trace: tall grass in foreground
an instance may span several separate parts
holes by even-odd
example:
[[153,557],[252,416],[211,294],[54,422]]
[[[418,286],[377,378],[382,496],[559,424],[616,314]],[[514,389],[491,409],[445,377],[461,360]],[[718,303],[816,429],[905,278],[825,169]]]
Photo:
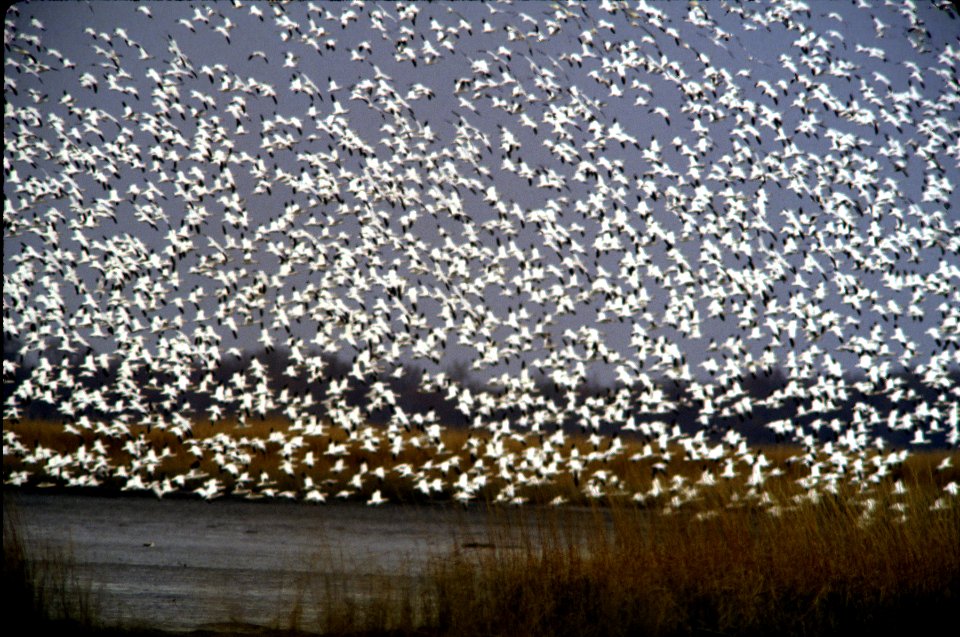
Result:
[[373,596],[360,608],[331,591],[319,596],[330,619],[320,629],[329,634],[514,635],[829,635],[905,633],[928,634],[940,626],[960,626],[960,509],[930,510],[931,494],[918,493],[906,499],[907,516],[884,502],[869,516],[837,499],[808,503],[776,515],[746,508],[733,509],[706,519],[684,514],[667,515],[624,506],[593,510],[578,524],[571,523],[572,512],[539,510],[493,511],[491,515],[504,516],[506,523],[491,523],[488,541],[461,545],[451,554],[438,556],[420,586]]
[[35,634],[48,630],[63,634],[91,633],[97,623],[98,611],[96,597],[89,585],[79,581],[72,556],[68,552],[44,546],[35,553],[28,549],[28,543],[15,508],[8,505],[5,499],[3,509],[3,597],[5,630]]
[[481,555],[461,555],[437,565],[432,580],[437,605],[436,628],[444,634],[611,635],[754,634],[806,635],[846,633],[855,629],[915,628],[921,624],[960,618],[960,515],[919,510],[904,522],[892,515],[879,515],[870,525],[861,524],[859,514],[838,503],[825,502],[775,516],[738,509],[701,521],[685,515],[665,516],[615,508],[607,525],[598,522],[585,545],[565,538],[561,527],[549,523],[515,550],[493,550]]
[[[960,625],[960,511],[954,498],[947,507],[933,506],[941,496],[940,488],[919,482],[904,493],[878,493],[870,510],[844,496],[826,496],[771,513],[756,506],[731,507],[710,515],[684,510],[671,513],[614,502],[589,509],[547,508],[489,508],[486,534],[462,538],[451,551],[437,553],[425,573],[367,573],[358,578],[358,570],[330,550],[316,557],[345,567],[334,575],[306,576],[295,584],[301,592],[292,608],[278,608],[278,622],[269,629],[241,625],[243,634],[409,635],[492,636],[602,635],[661,636],[684,635],[928,635]],[[38,622],[59,622],[62,634],[90,631],[96,616],[89,591],[78,584],[66,556],[47,556],[35,562],[26,555],[15,517],[4,511],[4,603]]]

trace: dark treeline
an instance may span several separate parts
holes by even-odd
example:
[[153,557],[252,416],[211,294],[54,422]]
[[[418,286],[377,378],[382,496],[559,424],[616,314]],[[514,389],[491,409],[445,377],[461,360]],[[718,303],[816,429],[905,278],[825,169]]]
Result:
[[[946,395],[960,391],[960,369],[951,370],[948,388],[935,389],[924,382],[921,375],[912,370],[901,370],[892,374],[886,385],[899,388],[898,396],[863,382],[861,377],[847,376],[844,399],[835,402],[836,410],[811,412],[812,398],[809,391],[768,405],[765,401],[787,385],[789,379],[782,369],[774,368],[764,373],[744,374],[740,381],[741,396],[749,399],[750,409],[732,416],[711,415],[708,433],[719,436],[731,428],[743,434],[753,443],[790,442],[790,436],[783,436],[769,425],[788,420],[794,433],[799,427],[822,442],[836,438],[839,432],[828,424],[838,420],[844,427],[853,421],[855,410],[867,407],[884,423],[871,430],[894,444],[907,444],[913,431],[891,430],[885,425],[893,411],[912,414],[914,426],[928,431],[930,423],[917,415],[920,403],[937,404]],[[451,427],[468,427],[472,420],[458,409],[456,398],[449,398],[441,388],[429,392],[423,388],[423,370],[407,363],[398,377],[390,369],[375,377],[353,378],[351,359],[323,353],[324,373],[321,381],[309,382],[305,375],[288,375],[293,362],[289,350],[271,349],[225,357],[212,372],[214,382],[229,385],[237,373],[248,373],[254,358],[264,367],[270,388],[276,394],[285,390],[289,396],[313,399],[307,414],[323,417],[331,382],[350,377],[349,389],[342,394],[347,405],[366,407],[373,382],[380,382],[396,394],[396,404],[408,414],[435,412],[438,422]],[[196,363],[191,374],[191,386],[172,403],[164,396],[163,387],[174,382],[174,376],[139,366],[132,379],[140,386],[147,410],[169,416],[174,412],[203,419],[214,401],[210,391],[196,390],[207,371]],[[625,418],[632,418],[637,427],[657,421],[680,426],[685,433],[696,432],[703,405],[688,385],[664,377],[653,384],[663,393],[665,408],[652,413],[643,409],[639,389],[630,390]],[[35,364],[23,356],[20,342],[4,339],[4,361],[16,362],[16,370],[4,375],[3,394],[5,408],[18,386],[32,375]],[[113,356],[107,369],[76,379],[86,390],[101,390],[109,400],[120,392],[116,384],[120,362]],[[504,391],[472,377],[465,363],[456,364],[445,371],[446,377],[474,393],[485,392],[500,396]],[[20,418],[64,420],[58,406],[45,401],[26,401],[16,398]],[[586,382],[574,391],[578,401],[611,401],[623,392],[623,386]],[[569,400],[569,394],[543,376],[535,377],[536,395],[560,405]],[[507,420],[516,424],[522,414],[518,408],[507,405],[484,417],[489,421]],[[600,420],[599,432],[606,435],[642,435],[622,429],[624,421]],[[85,355],[75,354],[58,358],[47,356],[53,367],[65,364],[75,370]],[[392,406],[366,412],[373,424],[384,424],[390,421]],[[590,432],[594,430],[573,419],[563,423],[565,430]],[[108,418],[116,413],[101,413],[93,406],[78,416]],[[936,447],[945,445],[945,430],[927,436]],[[282,416],[282,407],[266,414],[246,413],[247,418]],[[239,411],[223,404],[225,417],[236,417]],[[725,405],[721,400],[715,406],[718,412]],[[814,382],[803,382],[802,387],[811,388]],[[62,399],[62,389],[55,396]]]

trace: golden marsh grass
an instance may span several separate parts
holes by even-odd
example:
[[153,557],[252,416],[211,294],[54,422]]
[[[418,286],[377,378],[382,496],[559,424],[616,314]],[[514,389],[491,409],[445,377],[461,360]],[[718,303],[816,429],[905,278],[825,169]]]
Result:
[[[187,494],[211,477],[223,484],[223,494],[253,497],[250,486],[263,482],[272,494],[301,499],[314,483],[333,501],[338,493],[349,492],[352,499],[368,498],[377,489],[390,501],[401,503],[449,500],[454,494],[453,483],[465,471],[475,476],[476,457],[471,455],[470,442],[485,444],[492,438],[486,430],[444,428],[438,445],[419,444],[424,435],[416,430],[401,435],[406,443],[398,454],[383,444],[368,450],[339,427],[327,426],[323,435],[301,436],[302,444],[286,451],[283,443],[269,440],[272,433],[283,432],[288,440],[295,434],[285,418],[269,418],[240,424],[233,420],[193,422],[189,438],[183,439],[166,430],[130,424],[126,436],[103,436],[90,429],[70,433],[62,423],[30,420],[4,422],[4,431],[15,435],[22,451],[15,453],[5,443],[4,480],[20,470],[29,472],[28,485],[81,486],[80,474],[95,475],[97,488],[120,491],[127,483],[127,474],[117,468],[137,467],[146,480],[157,483],[194,473],[177,491]],[[554,451],[568,459],[575,450],[583,460],[583,471],[577,476],[562,470],[543,480],[530,480],[516,490],[530,504],[544,504],[560,497],[566,504],[585,505],[632,502],[637,494],[649,494],[655,482],[664,488],[660,496],[639,498],[646,508],[660,508],[680,501],[686,509],[709,511],[776,496],[777,503],[790,503],[809,494],[801,481],[813,460],[827,465],[827,455],[812,456],[797,445],[755,446],[748,451],[768,459],[767,477],[761,489],[748,487],[749,468],[739,460],[736,478],[720,479],[725,460],[690,459],[681,446],[674,443],[648,456],[649,444],[640,438],[624,440],[622,451],[605,458],[585,435],[568,433]],[[905,462],[892,464],[888,474],[880,481],[841,481],[827,489],[859,499],[874,499],[899,481],[908,486],[929,483],[941,489],[951,482],[960,482],[960,454],[951,449],[910,453]],[[517,458],[512,472],[532,478],[535,472],[517,466],[527,445],[542,449],[543,437],[531,432],[502,440],[505,452]],[[474,503],[493,503],[506,482],[497,478],[494,463],[486,459],[487,484],[475,492]],[[77,469],[78,452],[92,450],[95,444],[103,445],[107,463],[85,472]],[[417,488],[417,480],[401,473],[402,467],[413,467],[425,480],[441,480],[442,490],[428,494]],[[861,456],[865,466],[890,454],[889,450],[866,449]],[[591,497],[584,488],[591,480],[603,488],[603,494]],[[705,471],[715,476],[715,484],[705,485],[700,482]],[[344,454],[335,456],[327,453],[333,445],[344,445]],[[948,456],[953,462],[945,471],[935,469]],[[359,490],[350,480],[358,473],[363,474]],[[376,425],[367,425],[373,436],[383,434]],[[152,454],[156,462],[146,464],[141,459]],[[36,448],[45,450],[41,458],[31,454]],[[235,473],[224,467],[231,462],[239,469]]]
[[[587,464],[579,487],[568,473],[524,491],[534,507],[490,507],[495,484],[476,498],[490,520],[488,538],[459,543],[454,550],[433,555],[425,575],[379,573],[366,578],[362,597],[345,593],[342,580],[329,576],[299,578],[297,604],[278,610],[279,629],[331,635],[810,635],[920,631],[921,635],[960,617],[960,509],[944,487],[960,480],[960,456],[954,451],[913,452],[879,481],[844,482],[810,491],[797,482],[809,473],[796,459],[803,451],[793,446],[753,448],[781,471],[759,490],[746,488],[744,476],[703,489],[677,509],[668,504],[713,464],[685,459],[681,449],[672,449],[667,471],[657,476],[667,485],[679,475],[682,486],[659,497],[635,501],[630,494],[651,488],[653,460],[630,460],[645,443],[627,439],[622,454]],[[368,480],[364,493],[378,487],[396,503],[449,499],[449,491],[426,498],[391,468],[458,457],[464,467],[470,460],[466,442],[477,431],[448,429],[443,435],[444,454],[410,445],[396,458],[385,448],[368,451],[350,445],[348,454],[334,459],[322,453],[333,442],[343,442],[347,435],[331,426],[328,436],[308,437],[296,452],[297,470],[292,476],[281,469],[280,444],[270,442],[249,458],[249,474],[267,473],[277,490],[301,494],[304,477],[326,480],[335,461],[343,459],[346,475],[364,465],[387,468],[383,481]],[[217,436],[267,440],[272,432],[290,427],[280,418],[239,427],[234,423],[193,423],[193,438],[182,441],[168,432],[132,427],[129,437],[103,440],[113,467],[134,459],[123,447],[131,441],[171,451],[151,469],[152,475],[171,477],[196,469],[223,480],[228,494],[237,485],[214,457]],[[55,423],[25,421],[5,424],[27,451],[39,447],[70,455],[97,442],[94,432],[69,433]],[[620,476],[620,484],[602,499],[585,497],[581,482],[597,470]],[[593,444],[583,436],[568,435],[563,450],[589,454]],[[28,455],[4,455],[5,477],[27,465]],[[99,488],[122,489],[123,479],[106,472]],[[70,475],[37,475],[32,479],[67,486]],[[575,507],[540,507],[560,495]],[[60,617],[55,602],[43,601],[45,617]],[[325,484],[329,494],[346,485],[346,479]],[[309,450],[317,459],[311,468],[302,463]],[[506,441],[520,453],[523,438]]]

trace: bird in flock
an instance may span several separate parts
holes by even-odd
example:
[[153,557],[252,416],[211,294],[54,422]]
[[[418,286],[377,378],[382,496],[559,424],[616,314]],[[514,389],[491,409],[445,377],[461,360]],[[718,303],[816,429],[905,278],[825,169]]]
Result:
[[[646,467],[633,499],[679,508],[720,483],[771,509],[780,505],[764,488],[783,471],[749,449],[739,427],[759,424],[769,440],[797,443],[803,492],[813,494],[849,480],[882,481],[909,453],[886,451],[891,436],[907,447],[960,444],[954,372],[960,360],[960,245],[956,9],[947,2],[849,6],[602,3],[577,10],[550,4],[419,5],[415,4],[237,2],[212,6],[112,5],[109,33],[63,13],[54,29],[47,5],[16,6],[5,14],[4,237],[4,476],[11,485],[44,480],[111,482],[162,496],[176,489],[210,499],[229,494],[326,502],[328,493],[382,505],[385,480],[398,480],[423,497],[522,504],[546,484],[573,484],[550,503],[628,494],[617,460]],[[8,425],[36,413],[55,414],[78,445],[69,454],[25,443]],[[693,481],[671,473],[684,461],[698,466]],[[178,453],[190,468],[170,476]]]

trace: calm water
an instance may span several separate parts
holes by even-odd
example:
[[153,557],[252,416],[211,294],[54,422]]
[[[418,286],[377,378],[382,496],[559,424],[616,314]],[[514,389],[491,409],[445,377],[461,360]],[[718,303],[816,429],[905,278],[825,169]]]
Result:
[[316,593],[328,585],[339,596],[362,598],[385,584],[415,587],[429,559],[457,547],[465,551],[482,550],[491,533],[492,517],[480,509],[404,506],[367,507],[353,504],[318,506],[281,502],[166,500],[46,494],[4,495],[14,505],[30,546],[36,550],[43,546],[66,549],[76,562],[79,580],[90,584],[100,604],[99,615],[105,622],[178,630],[190,630],[229,622],[288,627],[291,610],[299,599],[306,627],[323,604]]

